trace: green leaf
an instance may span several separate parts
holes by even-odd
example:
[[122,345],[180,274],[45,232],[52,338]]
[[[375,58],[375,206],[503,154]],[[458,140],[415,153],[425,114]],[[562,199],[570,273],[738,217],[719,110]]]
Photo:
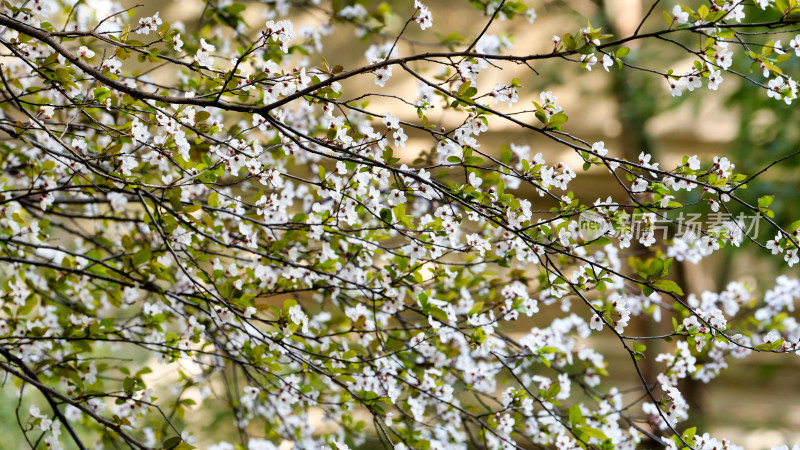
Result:
[[673,22],[672,17],[667,11],[663,10],[662,9],[663,15],[668,25],[671,26]]
[[574,404],[569,410],[569,422],[574,425],[582,424],[584,422],[584,418],[581,411],[579,404]]
[[[319,165],[318,167],[319,179],[324,181],[326,173],[325,168],[321,165]],[[391,154],[390,157],[391,159]]]
[[111,91],[108,89],[103,87],[99,87],[94,90],[94,94],[95,100],[101,103],[105,102],[106,98],[110,95]]
[[183,212],[189,214],[193,213],[202,209],[202,205],[198,203],[194,203],[183,208]]
[[568,118],[563,112],[559,112],[551,117],[548,123],[549,127],[554,127],[559,126],[567,122]]
[[668,275],[670,271],[674,258],[668,258],[664,263],[664,267],[660,275],[662,277],[664,277]]
[[511,150],[504,146],[502,150],[501,151],[501,162],[504,164],[508,164],[511,160],[513,155],[511,151]]
[[560,393],[561,389],[561,384],[559,383],[552,383],[547,390],[546,395],[548,399],[552,399],[554,398]]
[[288,299],[283,302],[282,309],[282,311],[283,315],[289,314],[288,313],[289,309],[297,305],[297,301],[294,299]]
[[406,214],[405,205],[401,203],[401,204],[396,205],[392,210],[394,214],[395,219],[399,221],[403,219],[404,218]]
[[125,392],[130,394],[132,392],[135,385],[135,380],[131,377],[126,377],[123,381],[123,389]]
[[471,87],[471,83],[467,82],[466,83],[462,83],[460,87],[459,88],[457,93],[459,97],[465,95],[470,87]]
[[382,208],[380,212],[380,218],[384,223],[388,224],[392,223],[392,211],[386,208]]
[[594,241],[594,245],[603,246],[605,246],[611,244],[611,240],[609,238],[605,237],[600,237]]
[[210,116],[210,113],[206,111],[200,111],[196,113],[195,118],[195,123],[206,121]]
[[683,296],[684,294],[682,290],[674,281],[668,280],[659,280],[653,285],[657,288],[666,292],[671,292]]
[[480,313],[484,306],[484,302],[475,302],[468,315],[469,316]]
[[441,309],[436,307],[432,307],[431,309],[430,307],[429,313],[432,317],[440,322],[444,323],[448,323],[448,318],[446,312]]
[[594,428],[582,426],[578,428],[582,433],[590,437],[595,438],[599,440],[604,440],[608,437],[600,430]]
[[148,245],[144,245],[140,250],[135,253],[133,258],[133,262],[135,266],[139,266],[151,260],[151,250]]
[[183,208],[183,204],[181,202],[181,188],[177,188],[173,189],[170,189],[169,194],[169,203],[175,211],[179,211]]
[[571,50],[575,49],[577,45],[577,41],[576,40],[571,34],[568,33],[563,36],[563,41],[567,48]]
[[182,443],[182,438],[179,436],[173,436],[163,441],[162,445],[163,449],[168,450],[176,450],[179,444]]
[[215,191],[208,196],[208,205],[215,208],[219,206],[219,197],[218,193]]
[[655,258],[650,264],[648,271],[648,278],[656,278],[660,277],[663,271],[664,267],[664,263],[661,259]]

